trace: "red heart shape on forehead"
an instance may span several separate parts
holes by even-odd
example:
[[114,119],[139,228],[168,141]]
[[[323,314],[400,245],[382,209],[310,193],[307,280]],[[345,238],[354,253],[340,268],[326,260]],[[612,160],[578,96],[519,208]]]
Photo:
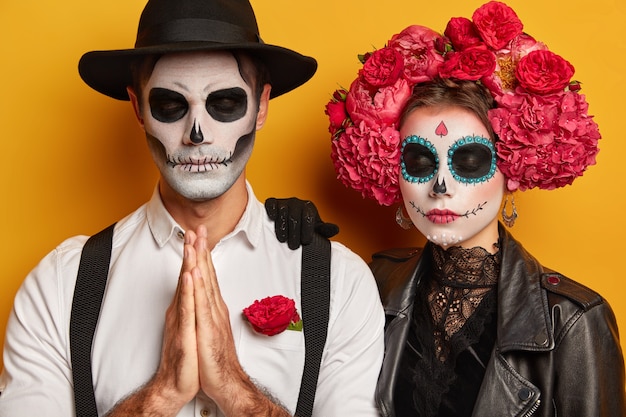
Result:
[[447,135],[448,134],[448,130],[446,126],[442,120],[437,127],[435,131],[436,135],[440,136],[442,137]]

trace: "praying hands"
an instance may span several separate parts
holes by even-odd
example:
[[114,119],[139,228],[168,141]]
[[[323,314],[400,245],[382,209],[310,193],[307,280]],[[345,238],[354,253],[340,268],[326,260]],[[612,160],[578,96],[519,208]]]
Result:
[[241,366],[237,357],[227,307],[221,295],[207,242],[207,231],[203,225],[195,231],[186,231],[183,259],[177,290],[166,314],[162,353],[158,370],[148,384],[118,405],[108,416],[112,417],[132,415],[173,416],[201,390],[214,401],[226,416],[266,416],[285,417],[290,415],[286,410],[273,402],[252,382]]

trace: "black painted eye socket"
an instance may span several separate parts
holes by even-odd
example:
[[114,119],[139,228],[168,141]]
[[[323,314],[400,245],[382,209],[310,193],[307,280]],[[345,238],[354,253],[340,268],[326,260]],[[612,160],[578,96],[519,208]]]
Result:
[[403,149],[402,158],[403,166],[404,170],[409,176],[421,179],[427,181],[432,178],[438,167],[438,160],[437,156],[432,149],[424,145],[417,143],[406,143]]
[[495,171],[495,155],[493,149],[484,144],[480,143],[469,143],[457,147],[451,150],[449,157],[449,166],[452,173],[458,180],[476,180],[483,181],[490,178]]
[[152,116],[157,120],[164,123],[173,123],[183,118],[187,112],[189,107],[188,103],[182,94],[168,89],[160,88],[154,88],[150,91],[149,98],[149,103]]
[[209,94],[206,101],[206,109],[213,119],[220,122],[233,122],[245,116],[247,109],[247,101],[248,97],[245,91],[242,88],[236,87],[234,88],[225,89],[215,91]]

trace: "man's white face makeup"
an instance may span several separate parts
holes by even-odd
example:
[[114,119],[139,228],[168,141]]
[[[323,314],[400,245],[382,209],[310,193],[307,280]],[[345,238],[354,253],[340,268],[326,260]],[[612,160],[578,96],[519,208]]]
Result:
[[251,154],[255,137],[258,102],[251,86],[242,78],[238,64],[232,54],[221,52],[200,52],[164,56],[158,60],[142,94],[142,112],[145,130],[151,152],[162,177],[172,189],[185,198],[198,201],[216,198],[228,190],[242,173]]
[[440,246],[445,247],[453,245],[468,248],[479,246],[491,251],[497,239],[497,218],[504,192],[505,177],[496,169],[496,154],[493,145],[489,140],[489,133],[478,117],[469,111],[458,107],[433,108],[423,107],[415,110],[407,117],[400,131],[403,140],[399,183],[406,210],[415,226],[427,239]]

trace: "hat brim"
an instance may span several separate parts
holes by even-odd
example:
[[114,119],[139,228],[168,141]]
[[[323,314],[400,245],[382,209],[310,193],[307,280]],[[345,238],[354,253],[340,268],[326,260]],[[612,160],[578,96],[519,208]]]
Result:
[[269,72],[272,86],[270,98],[274,98],[292,90],[308,81],[316,73],[317,63],[314,58],[305,56],[286,48],[262,43],[256,44],[233,44],[225,45],[220,43],[204,42],[178,42],[156,46],[130,49],[88,52],[81,57],[78,67],[79,73],[84,82],[97,91],[110,97],[120,100],[129,100],[126,88],[132,84],[131,63],[138,58],[143,56],[181,52],[223,50],[238,50],[245,51],[261,60],[266,66]]

